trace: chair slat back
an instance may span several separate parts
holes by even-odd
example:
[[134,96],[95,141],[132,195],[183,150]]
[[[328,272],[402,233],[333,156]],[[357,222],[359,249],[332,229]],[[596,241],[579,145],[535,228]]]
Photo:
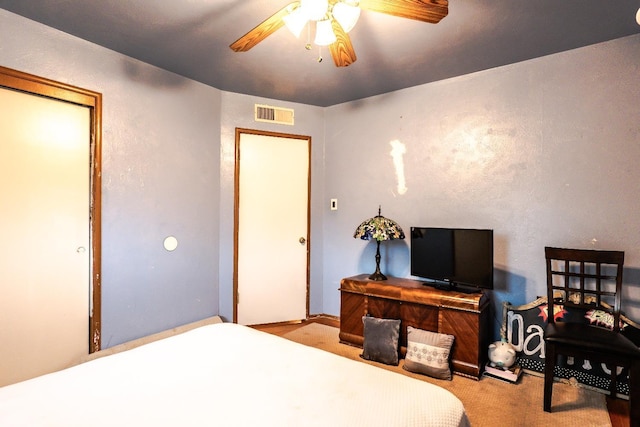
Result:
[[586,310],[593,309],[601,310],[611,316],[614,331],[619,331],[620,323],[621,290],[624,259],[624,251],[612,251],[556,248],[546,247],[545,251],[547,275],[548,321],[554,323],[554,305],[561,302],[566,307],[573,307]]

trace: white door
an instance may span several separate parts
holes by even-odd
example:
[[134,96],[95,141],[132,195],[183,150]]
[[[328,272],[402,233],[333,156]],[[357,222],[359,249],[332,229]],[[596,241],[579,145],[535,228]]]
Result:
[[237,149],[239,166],[237,170],[237,239],[236,243],[237,257],[237,322],[241,324],[262,324],[305,319],[307,314],[308,284],[309,153],[310,138],[302,139],[240,132]]
[[0,88],[0,265],[0,386],[63,368],[89,352],[90,234],[90,113],[89,108],[16,91]]

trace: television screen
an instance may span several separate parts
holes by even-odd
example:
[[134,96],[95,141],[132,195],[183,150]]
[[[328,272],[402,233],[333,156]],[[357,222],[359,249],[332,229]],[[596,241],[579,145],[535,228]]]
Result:
[[411,249],[411,275],[423,278],[439,287],[450,288],[457,285],[476,288],[493,289],[493,230],[483,229],[465,229],[418,227],[411,227],[410,239]]

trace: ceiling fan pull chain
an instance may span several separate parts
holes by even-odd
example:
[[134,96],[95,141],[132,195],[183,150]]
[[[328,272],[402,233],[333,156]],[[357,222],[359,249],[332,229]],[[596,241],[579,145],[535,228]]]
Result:
[[311,25],[309,22],[307,25],[307,41],[305,45],[305,49],[307,50],[311,50],[312,45],[311,44],[310,37],[311,39]]

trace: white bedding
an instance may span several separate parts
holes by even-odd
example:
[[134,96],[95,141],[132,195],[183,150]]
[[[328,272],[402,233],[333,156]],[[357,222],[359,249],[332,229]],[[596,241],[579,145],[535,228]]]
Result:
[[223,323],[204,326],[182,334],[20,383],[0,388],[0,427],[25,426],[239,426],[385,426],[468,426],[468,421],[461,402],[449,392],[431,384],[235,324]]

